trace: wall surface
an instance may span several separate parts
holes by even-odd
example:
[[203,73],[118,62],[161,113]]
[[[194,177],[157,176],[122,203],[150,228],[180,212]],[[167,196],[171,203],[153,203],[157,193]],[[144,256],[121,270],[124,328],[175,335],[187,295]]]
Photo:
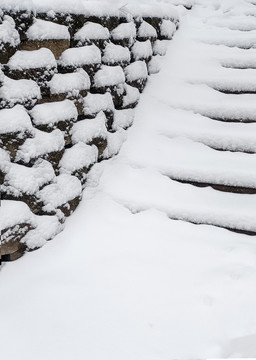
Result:
[[27,250],[33,250],[40,247],[62,230],[65,220],[77,207],[82,196],[82,192],[86,184],[87,175],[94,163],[111,157],[117,154],[126,137],[126,131],[133,122],[134,109],[145,86],[149,75],[158,71],[157,58],[165,54],[167,45],[178,27],[178,18],[175,11],[170,11],[167,16],[161,13],[156,16],[146,8],[137,13],[132,9],[123,8],[113,12],[88,9],[81,11],[59,11],[36,9],[22,9],[9,6],[0,10],[0,166],[1,202],[0,212],[1,224],[1,253],[3,261],[15,260]]

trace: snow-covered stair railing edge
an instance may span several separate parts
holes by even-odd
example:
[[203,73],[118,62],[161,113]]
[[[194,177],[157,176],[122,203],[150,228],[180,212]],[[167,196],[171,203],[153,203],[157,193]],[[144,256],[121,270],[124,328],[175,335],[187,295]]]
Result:
[[135,107],[146,84],[149,75],[158,71],[157,58],[165,54],[167,44],[178,28],[179,20],[175,7],[163,5],[155,7],[151,5],[137,6],[127,5],[116,9],[107,2],[79,1],[71,2],[66,0],[57,6],[53,0],[51,8],[36,1],[0,0],[0,182],[1,198],[0,215],[1,237],[1,261],[9,261],[17,259],[27,251],[39,248],[61,231],[66,218],[75,210],[81,199],[83,189],[86,185],[87,174],[96,162],[109,158],[117,154],[125,137],[125,130],[132,124]]

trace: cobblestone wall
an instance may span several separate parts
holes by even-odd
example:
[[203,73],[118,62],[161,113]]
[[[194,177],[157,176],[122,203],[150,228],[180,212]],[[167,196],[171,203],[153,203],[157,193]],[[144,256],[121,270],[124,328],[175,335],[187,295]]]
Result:
[[149,75],[158,71],[157,58],[165,54],[167,42],[171,39],[178,26],[177,18],[144,17],[127,15],[98,17],[76,14],[51,12],[34,14],[28,11],[7,11],[3,9],[0,14],[0,146],[1,220],[1,250],[2,260],[7,261],[17,259],[27,250],[32,250],[40,247],[60,231],[66,218],[75,210],[81,199],[83,189],[86,185],[87,175],[94,163],[113,156],[118,152],[125,138],[126,129],[133,123],[134,109],[145,86]]

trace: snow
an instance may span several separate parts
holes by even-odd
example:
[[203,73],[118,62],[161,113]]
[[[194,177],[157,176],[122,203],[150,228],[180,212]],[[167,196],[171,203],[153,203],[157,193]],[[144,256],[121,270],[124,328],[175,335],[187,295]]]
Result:
[[148,71],[149,75],[155,74],[159,72],[161,68],[160,61],[161,63],[161,59],[160,57],[162,56],[158,55],[156,55],[152,57],[148,64]]
[[152,48],[150,40],[147,40],[143,42],[137,41],[135,42],[132,48],[132,53],[135,60],[147,59],[151,57],[152,55]]
[[127,82],[128,81],[134,81],[140,79],[145,79],[148,77],[148,73],[146,63],[143,61],[136,61],[126,67],[124,70]]
[[8,103],[12,106],[16,105],[18,103],[24,103],[29,100],[35,103],[37,99],[41,99],[41,94],[39,86],[37,85],[35,81],[22,79],[18,80],[14,80],[7,77],[4,77],[3,85],[0,88],[0,98],[4,100],[1,100]]
[[158,39],[154,42],[153,47],[153,54],[155,55],[159,55],[163,56],[166,55],[167,50],[169,41],[167,40],[160,40]]
[[65,143],[63,134],[58,128],[49,133],[35,129],[35,136],[32,138],[28,138],[19,148],[16,154],[15,161],[22,161],[28,164],[32,160],[49,153],[54,152],[61,151],[64,147]]
[[72,143],[75,144],[81,142],[82,142],[86,144],[90,143],[94,138],[99,137],[106,139],[107,138],[106,119],[106,118],[103,112],[101,111],[94,119],[90,119],[82,120],[76,123],[73,127],[71,131],[72,137]]
[[56,68],[57,64],[55,58],[53,54],[49,49],[45,48],[42,48],[37,50],[33,50],[25,51],[27,50],[16,51],[14,55],[10,58],[7,64],[8,66],[11,70],[19,70],[21,71],[25,69],[31,69],[44,68],[50,70],[48,69]]
[[146,21],[142,21],[142,22],[138,29],[138,36],[140,37],[153,38],[157,38],[157,33],[154,27],[147,22]]
[[20,105],[17,105],[11,109],[6,109],[0,110],[0,132],[1,134],[12,133],[16,133],[16,132],[20,133],[20,136],[23,137],[25,133],[26,132],[30,132],[28,133],[33,134],[34,130],[29,116],[24,107]]
[[94,76],[94,80],[93,83],[96,88],[111,86],[121,84],[125,82],[125,76],[123,70],[121,66],[111,66],[103,65],[100,70],[98,70]]
[[80,0],[44,0],[44,3],[40,0],[0,0],[0,8],[11,10],[15,9],[16,11],[27,10],[41,12],[53,12],[66,13],[83,14],[86,16],[95,16],[99,17],[106,16],[114,16],[127,15],[127,14],[135,16],[152,16],[177,18],[178,16],[176,9],[172,6],[168,4],[165,4],[165,0],[161,0],[161,6],[154,0],[149,1],[149,0],[142,1],[138,4],[137,0],[131,0],[126,2],[115,0],[96,1]]
[[18,201],[3,200],[1,201],[0,212],[0,217],[1,221],[0,225],[0,229],[3,230],[7,228],[12,227],[18,224],[27,223],[32,224],[30,225],[35,225],[34,216],[31,212],[29,208],[24,202]]
[[67,99],[59,102],[53,102],[36,105],[30,112],[32,120],[35,125],[52,125],[58,123],[59,121],[76,120],[78,114],[76,107],[72,101]]
[[70,48],[65,50],[62,54],[58,61],[59,64],[65,66],[75,66],[79,67],[83,65],[90,64],[97,64],[101,62],[101,54],[99,48],[95,45],[87,45],[89,46],[85,46],[76,48]]
[[140,93],[138,89],[127,84],[125,84],[125,89],[126,95],[123,96],[123,107],[125,107],[133,104],[138,102],[140,97]]
[[56,182],[52,184],[46,186],[39,192],[39,196],[45,204],[44,209],[46,212],[47,210],[51,211],[64,204],[76,198],[81,196],[82,189],[80,181],[74,176],[66,174],[62,174],[56,177]]
[[[234,64],[254,63],[255,48],[243,53],[236,48],[202,44],[207,34],[213,37],[219,32],[207,23],[208,19],[221,14],[226,3],[233,13],[245,8],[245,1],[197,0],[195,7],[183,17],[180,28],[170,44],[160,73],[150,77],[135,112],[134,125],[126,132],[121,129],[114,133],[107,133],[108,146],[104,153],[105,158],[112,154],[122,142],[122,135],[128,136],[119,154],[113,159],[95,164],[90,172],[82,202],[67,223],[63,232],[37,252],[28,253],[18,261],[2,268],[0,293],[2,356],[10,360],[90,358],[95,359],[132,360],[227,358],[252,358],[255,354],[256,250],[255,237],[232,232],[218,226],[231,227],[241,230],[256,230],[255,219],[256,195],[220,192],[210,187],[201,188],[171,180],[167,171],[178,172],[183,176],[192,175],[192,167],[202,182],[207,175],[209,181],[231,181],[240,184],[255,180],[255,123],[224,123],[199,114],[221,115],[255,119],[255,95],[232,95],[222,94],[208,86],[217,78],[219,84],[224,71],[220,70],[221,64],[232,60]],[[66,182],[61,188],[51,188],[48,193],[49,199],[55,201],[55,196],[65,201]],[[240,70],[241,88],[252,87],[249,75]],[[228,68],[226,76],[221,85],[231,85],[232,74]],[[237,153],[246,150],[254,152],[250,154]],[[67,189],[75,189],[77,185],[73,184]],[[238,88],[238,74],[234,76]]]
[[131,126],[133,122],[134,118],[134,109],[127,109],[123,110],[115,110],[114,117],[114,121],[112,126],[113,130],[116,130],[125,129]]
[[129,63],[130,61],[130,52],[128,48],[120,45],[116,45],[112,43],[108,43],[110,44],[107,44],[103,52],[103,56],[102,59],[103,63],[106,63],[110,65],[114,65],[117,63],[121,62],[125,62]]
[[28,40],[40,40],[38,41],[47,40],[70,40],[70,35],[67,27],[63,25],[57,24],[52,22],[39,19],[35,19],[34,22],[27,31],[26,34]]
[[31,230],[23,237],[21,242],[26,244],[27,248],[31,250],[33,250],[42,246],[49,240],[50,240],[55,236],[62,230],[63,230],[63,224],[61,224],[58,220],[57,216],[49,216],[46,215],[42,216],[34,216],[34,217],[36,224],[36,228],[32,230]]
[[94,145],[90,146],[85,144],[81,142],[76,143],[72,148],[68,149],[66,149],[62,158],[59,165],[60,165],[60,171],[63,172],[71,173],[75,171],[76,170],[81,169],[84,167],[88,167],[96,162],[98,158],[98,150],[96,146]]
[[171,39],[176,31],[176,27],[174,23],[172,21],[163,19],[160,26],[160,35],[166,37],[167,39]]
[[153,0],[150,4],[149,1],[145,1],[140,5],[139,6],[137,1],[133,2],[132,2],[126,6],[126,10],[132,15],[136,17],[136,16],[147,17],[154,17],[165,18],[169,19],[170,18],[176,21],[178,21],[179,17],[178,12],[175,7],[167,3],[161,2],[160,6],[158,2],[154,1]]
[[88,74],[82,69],[78,69],[76,72],[64,74],[55,74],[52,79],[48,82],[48,86],[50,90],[51,94],[56,94],[71,93],[69,94],[77,93],[77,91],[86,90],[90,89],[90,79]]
[[120,127],[119,126],[117,132],[111,133],[108,132],[107,137],[107,146],[103,153],[103,157],[107,159],[112,157],[119,153],[120,150],[124,142],[126,141],[127,137],[126,131],[124,130]]
[[18,46],[20,42],[20,37],[18,32],[15,28],[15,23],[13,19],[10,16],[6,15],[3,18],[2,24],[1,22],[0,25],[0,50],[2,50],[2,44],[6,44],[7,43],[14,47]]
[[116,28],[111,31],[111,37],[115,40],[130,39],[131,41],[131,43],[136,36],[136,27],[134,23],[135,22],[129,22],[127,23],[123,23],[119,24]]
[[84,98],[83,103],[83,111],[85,116],[93,116],[95,115],[101,111],[112,111],[114,110],[114,106],[111,94],[107,92],[104,94],[94,94],[88,93],[86,97]]
[[[9,171],[10,163],[10,157],[8,153],[9,152],[7,152],[1,148],[0,149],[0,172],[2,171],[3,173],[7,173]],[[0,184],[0,188],[1,190],[1,185],[3,184]]]
[[110,36],[109,30],[105,27],[104,28],[101,24],[90,22],[86,22],[84,26],[76,32],[74,36],[74,40],[79,41],[82,43],[86,40],[95,40],[99,39],[104,40],[108,40]]
[[19,196],[23,194],[27,194],[31,195],[36,193],[42,186],[52,181],[55,177],[54,171],[51,164],[45,160],[38,160],[33,167],[28,167],[18,164],[12,163],[8,172],[5,177],[5,182],[3,186],[3,190],[5,190],[9,193],[10,192],[15,196]]

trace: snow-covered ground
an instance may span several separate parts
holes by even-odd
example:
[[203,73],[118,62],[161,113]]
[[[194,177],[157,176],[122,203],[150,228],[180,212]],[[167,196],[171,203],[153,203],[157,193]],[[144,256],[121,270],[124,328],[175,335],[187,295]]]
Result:
[[[0,293],[0,346],[2,358],[6,360],[65,360],[76,359],[105,360],[154,360],[226,357],[255,357],[256,329],[256,237],[234,233],[219,226],[256,232],[256,195],[220,192],[210,187],[200,188],[176,181],[181,180],[250,188],[256,188],[256,163],[255,84],[256,48],[245,50],[243,44],[254,44],[256,20],[249,16],[250,30],[245,32],[246,15],[255,8],[246,0],[237,0],[233,2],[240,11],[235,11],[230,0],[198,0],[193,10],[183,16],[180,29],[170,43],[166,57],[161,59],[161,72],[151,77],[136,109],[134,125],[129,129],[127,140],[118,156],[94,166],[82,201],[75,213],[68,220],[64,231],[40,250],[26,254],[23,258],[2,267]],[[246,94],[226,94],[215,89],[249,92]],[[240,65],[252,68],[245,71]],[[240,123],[240,119],[253,122]]]

